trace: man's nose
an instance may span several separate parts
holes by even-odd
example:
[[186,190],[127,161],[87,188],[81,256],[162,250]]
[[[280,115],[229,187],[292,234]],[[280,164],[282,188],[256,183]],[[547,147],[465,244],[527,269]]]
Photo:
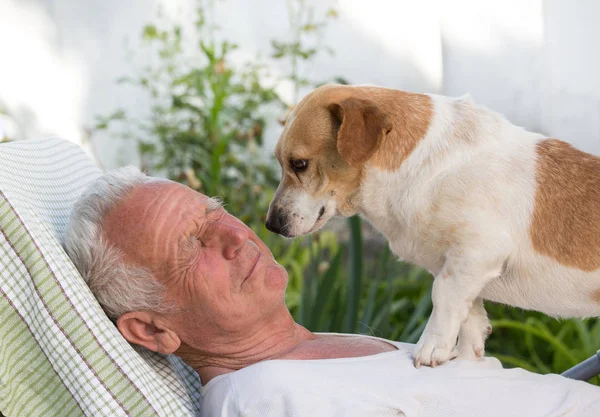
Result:
[[223,225],[223,229],[221,233],[219,238],[222,248],[224,257],[227,259],[233,259],[237,254],[240,248],[247,242],[249,238],[248,231],[242,228],[230,225]]

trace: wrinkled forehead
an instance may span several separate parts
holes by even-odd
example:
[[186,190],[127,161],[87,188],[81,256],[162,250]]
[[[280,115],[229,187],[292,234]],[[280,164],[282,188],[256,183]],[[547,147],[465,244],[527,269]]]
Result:
[[184,185],[173,181],[159,179],[142,185],[132,191],[128,198],[144,208],[144,206],[160,208],[201,208],[205,210],[212,211],[222,206],[221,200],[207,196]]
[[122,244],[128,245],[134,239],[139,241],[149,237],[162,228],[170,224],[174,225],[188,217],[205,215],[209,212],[221,207],[220,201],[206,196],[178,183],[166,180],[156,180],[137,186],[118,204],[106,216],[103,223],[103,235],[117,245]]

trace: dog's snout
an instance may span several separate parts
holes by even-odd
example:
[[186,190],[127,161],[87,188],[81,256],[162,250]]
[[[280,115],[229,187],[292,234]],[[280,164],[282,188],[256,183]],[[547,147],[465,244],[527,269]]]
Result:
[[287,217],[281,208],[273,207],[268,216],[265,225],[268,230],[272,232],[277,233],[283,236],[289,236],[289,227],[290,223],[287,218]]

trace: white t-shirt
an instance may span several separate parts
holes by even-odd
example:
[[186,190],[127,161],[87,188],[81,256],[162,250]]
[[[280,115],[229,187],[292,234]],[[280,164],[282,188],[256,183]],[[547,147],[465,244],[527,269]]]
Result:
[[350,358],[307,360],[271,360],[258,363],[235,372],[215,377],[202,388],[202,417],[222,416],[267,417],[326,417],[369,416],[444,417],[462,416],[477,417],[514,417],[561,416],[600,417],[600,388],[584,382],[571,380],[557,375],[540,375],[520,369],[504,369],[496,358],[486,358],[481,361],[454,361],[433,369],[428,367],[414,368],[412,355],[415,345],[388,341],[399,350],[369,356]]

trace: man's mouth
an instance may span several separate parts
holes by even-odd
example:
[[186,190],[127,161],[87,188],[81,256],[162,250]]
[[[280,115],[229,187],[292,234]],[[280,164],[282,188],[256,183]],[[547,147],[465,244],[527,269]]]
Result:
[[244,279],[242,282],[242,284],[251,277],[255,270],[257,265],[258,264],[261,257],[262,256],[260,251],[257,251],[257,254],[252,266],[248,274]]

